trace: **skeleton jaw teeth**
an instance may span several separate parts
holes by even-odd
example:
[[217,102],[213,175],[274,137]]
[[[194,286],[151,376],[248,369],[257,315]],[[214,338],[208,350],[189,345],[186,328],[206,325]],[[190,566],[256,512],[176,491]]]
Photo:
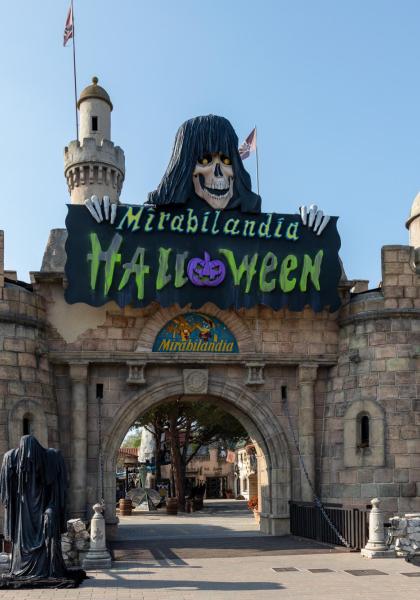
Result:
[[212,181],[211,188],[219,190],[225,190],[229,188],[229,185],[226,186],[227,181],[226,183],[225,177],[220,179],[216,179]]
[[216,188],[204,186],[204,188],[209,195],[213,197],[218,199],[222,198],[228,194],[230,190],[230,188],[224,188],[226,187],[220,188]]

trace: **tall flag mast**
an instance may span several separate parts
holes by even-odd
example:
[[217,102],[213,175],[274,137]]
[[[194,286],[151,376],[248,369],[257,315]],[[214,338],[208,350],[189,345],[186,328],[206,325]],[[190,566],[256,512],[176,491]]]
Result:
[[76,66],[75,43],[74,9],[73,4],[73,0],[71,0],[67,15],[64,32],[63,46],[65,47],[70,39],[72,39],[73,53],[73,64],[74,84],[75,106],[76,133],[76,140],[80,139],[79,138],[78,114],[77,109],[77,89]]
[[257,188],[258,196],[260,192],[259,187],[259,163],[258,159],[257,136],[257,128],[256,125],[247,137],[242,144],[238,148],[241,159],[244,160],[248,158],[252,152],[256,152],[256,170],[257,184]]

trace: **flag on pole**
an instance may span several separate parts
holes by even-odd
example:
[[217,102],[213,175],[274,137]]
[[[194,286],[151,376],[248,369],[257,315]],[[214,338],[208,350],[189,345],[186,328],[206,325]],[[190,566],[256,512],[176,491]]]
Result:
[[64,34],[63,46],[67,46],[66,45],[71,38],[73,38],[74,29],[73,24],[73,13],[72,4],[71,4],[68,11],[65,25]]
[[249,157],[251,153],[256,151],[257,147],[256,128],[254,128],[242,144],[238,148],[241,159],[244,160]]

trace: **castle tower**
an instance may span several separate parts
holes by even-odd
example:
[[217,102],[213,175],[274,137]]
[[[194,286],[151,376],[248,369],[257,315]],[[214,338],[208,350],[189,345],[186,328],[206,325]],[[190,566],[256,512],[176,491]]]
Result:
[[415,248],[420,248],[420,192],[415,198],[412,205],[409,218],[406,223],[406,227],[408,228],[409,232],[409,245]]
[[118,203],[125,175],[125,159],[123,150],[111,142],[111,112],[113,108],[110,98],[105,89],[98,85],[98,78],[92,77],[92,84],[86,87],[81,93],[77,105],[80,116],[79,140],[71,141],[64,151],[65,175],[67,182],[72,204],[83,204],[86,199],[94,195],[101,198],[105,195],[109,196],[111,202]]

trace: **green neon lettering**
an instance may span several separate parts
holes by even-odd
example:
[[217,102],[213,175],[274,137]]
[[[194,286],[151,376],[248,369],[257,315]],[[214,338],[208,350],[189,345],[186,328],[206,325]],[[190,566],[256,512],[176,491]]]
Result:
[[229,218],[226,222],[224,226],[223,231],[225,234],[234,236],[239,234],[240,232],[238,228],[239,226],[240,221],[239,219]]
[[171,215],[170,213],[166,213],[163,211],[162,211],[159,216],[159,220],[157,228],[159,231],[163,231],[165,228],[165,221],[167,221],[169,220]]
[[105,275],[104,292],[106,296],[112,284],[112,282],[116,264],[121,262],[121,254],[118,252],[120,248],[123,239],[120,234],[115,234],[108,249],[103,251],[96,233],[90,233],[91,253],[87,255],[87,260],[91,262],[91,266],[90,285],[92,290],[96,289],[97,280],[100,263],[105,261]]
[[179,232],[183,234],[184,230],[182,226],[184,218],[184,215],[175,215],[172,220],[171,223],[171,231],[174,232]]
[[246,274],[246,282],[245,293],[249,293],[253,278],[256,273],[256,265],[258,258],[258,253],[254,254],[251,259],[246,254],[243,258],[241,263],[238,268],[233,252],[231,250],[225,249],[220,249],[218,253],[222,254],[226,258],[233,277],[234,283],[235,286],[239,286],[243,275]]
[[176,254],[175,271],[175,279],[174,284],[175,288],[179,288],[183,286],[188,282],[188,278],[185,275],[185,263],[189,253],[187,251]]
[[245,222],[243,232],[243,236],[246,237],[255,237],[255,225],[256,225],[255,221],[245,220]]
[[125,213],[116,229],[120,230],[123,229],[124,224],[126,225],[126,229],[135,231],[141,228],[139,224],[144,208],[144,206],[140,207],[136,213],[132,212],[134,207],[131,206],[127,208]]
[[198,229],[198,219],[196,215],[194,214],[194,210],[188,207],[187,211],[188,215],[187,218],[187,222],[186,233],[196,233]]
[[289,255],[284,258],[281,265],[280,276],[280,286],[282,291],[286,293],[291,292],[294,288],[296,284],[296,278],[289,279],[289,276],[292,271],[296,269],[298,265],[298,261],[296,255]]
[[276,280],[274,276],[270,281],[267,281],[267,275],[272,272],[276,270],[278,263],[278,259],[272,252],[268,252],[264,257],[262,261],[259,278],[259,287],[262,292],[270,292],[274,290],[276,284]]
[[171,251],[170,247],[168,249],[160,247],[159,250],[159,265],[158,272],[156,280],[156,289],[159,290],[161,289],[171,281],[172,277],[168,272],[169,264],[169,258]]
[[141,301],[144,297],[144,276],[150,272],[150,267],[144,264],[145,250],[146,249],[138,247],[133,256],[131,261],[123,265],[124,273],[118,288],[119,291],[123,289],[127,284],[131,275],[135,275],[135,279],[137,288],[137,298]]
[[311,257],[306,254],[304,256],[304,260],[302,272],[299,287],[302,292],[307,292],[307,287],[308,277],[309,275],[314,286],[317,291],[320,291],[320,284],[319,280],[322,261],[324,252],[323,250],[319,250],[315,257],[314,261],[312,263]]
[[299,238],[298,234],[299,222],[295,221],[297,222],[291,222],[288,226],[286,232],[286,239],[291,240],[297,241]]

